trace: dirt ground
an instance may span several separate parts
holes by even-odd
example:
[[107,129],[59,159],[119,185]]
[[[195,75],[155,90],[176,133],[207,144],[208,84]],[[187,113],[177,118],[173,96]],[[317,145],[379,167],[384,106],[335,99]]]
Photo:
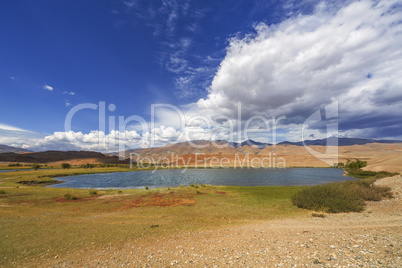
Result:
[[217,230],[200,231],[159,238],[153,241],[146,241],[134,244],[129,243],[116,247],[106,246],[94,251],[73,252],[66,256],[61,257],[57,256],[37,262],[34,266],[49,267],[120,267],[124,266],[135,267],[239,267],[402,267],[402,180],[401,176],[379,180],[377,184],[391,186],[394,193],[395,198],[378,202],[369,202],[365,211],[361,213],[327,214],[323,217],[314,217],[296,220],[294,219],[258,222]]

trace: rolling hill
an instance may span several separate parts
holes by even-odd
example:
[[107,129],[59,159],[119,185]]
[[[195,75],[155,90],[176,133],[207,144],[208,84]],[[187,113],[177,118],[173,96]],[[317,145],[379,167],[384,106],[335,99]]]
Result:
[[0,153],[20,153],[31,152],[31,151],[24,149],[16,147],[14,147],[6,145],[1,145],[0,143]]
[[24,154],[9,152],[11,153],[0,153],[0,161],[7,162],[37,163],[53,163],[60,164],[57,162],[73,162],[76,164],[88,163],[99,164],[109,164],[128,163],[128,161],[121,161],[115,156],[111,156],[103,154],[98,152],[84,151],[46,151],[42,152],[34,152],[22,153]]

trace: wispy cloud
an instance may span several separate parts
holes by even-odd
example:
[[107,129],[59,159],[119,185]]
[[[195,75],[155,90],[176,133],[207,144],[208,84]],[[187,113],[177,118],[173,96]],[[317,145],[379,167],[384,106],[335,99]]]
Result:
[[3,130],[14,131],[29,132],[29,131],[13,126],[1,123],[0,124],[0,129]]
[[205,66],[205,63],[194,55],[193,50],[193,44],[195,36],[200,31],[200,22],[206,15],[208,10],[200,8],[197,3],[187,0],[148,0],[144,1],[138,0],[127,1],[127,0],[123,2],[127,14],[134,14],[133,18],[137,22],[141,22],[147,27],[151,28],[156,41],[160,43],[160,49],[155,54],[156,61],[167,71],[174,74],[173,82],[177,89],[177,96],[184,98],[192,96],[198,92],[200,85],[195,86],[197,80],[193,72],[201,66]]
[[53,91],[54,88],[52,86],[45,84],[44,86],[43,84],[43,89],[50,91]]
[[155,36],[162,35],[173,36],[177,29],[178,25],[178,21],[180,17],[187,16],[190,6],[190,1],[188,0],[181,1],[175,0],[148,0],[144,1],[138,0],[133,0],[129,1],[123,1],[123,3],[129,13],[135,13],[135,18],[144,21],[145,25],[152,28]]
[[190,67],[181,75],[176,78],[175,83],[176,90],[175,95],[179,98],[188,98],[201,95],[203,91],[204,91],[209,87],[217,68],[213,65],[214,66],[209,66],[205,64],[204,67],[200,67],[196,68]]
[[76,94],[75,92],[69,91],[64,91],[63,94],[72,96]]

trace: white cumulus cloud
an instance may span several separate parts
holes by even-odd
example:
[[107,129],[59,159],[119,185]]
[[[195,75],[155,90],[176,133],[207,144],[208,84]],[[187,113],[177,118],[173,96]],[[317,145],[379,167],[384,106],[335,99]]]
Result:
[[402,50],[400,45],[402,41],[402,25],[400,21],[402,10],[397,7],[398,1],[361,1],[352,3],[334,12],[323,4],[318,6],[315,13],[310,15],[300,15],[286,20],[279,24],[270,26],[260,23],[255,28],[256,33],[250,34],[243,38],[231,38],[226,56],[214,78],[207,98],[197,101],[197,110],[205,114],[225,114],[236,117],[236,104],[242,102],[242,115],[245,120],[255,115],[272,116],[286,115],[288,123],[302,123],[310,114],[335,100],[339,100],[341,128],[367,128],[371,124],[375,128],[380,118],[388,118],[388,128],[401,123],[400,114],[402,99]]

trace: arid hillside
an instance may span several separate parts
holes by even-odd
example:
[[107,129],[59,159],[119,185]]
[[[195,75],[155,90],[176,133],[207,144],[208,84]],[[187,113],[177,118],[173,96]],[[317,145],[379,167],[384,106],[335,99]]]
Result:
[[0,162],[15,162],[28,163],[55,164],[59,164],[63,162],[69,162],[70,164],[77,165],[88,163],[95,164],[109,164],[126,163],[129,161],[121,161],[115,156],[109,156],[98,152],[82,151],[47,151],[43,152],[16,153],[0,153]]
[[256,146],[244,145],[236,148],[224,141],[217,142],[203,141],[199,141],[192,144],[187,142],[169,145],[157,148],[129,150],[125,151],[125,157],[132,155],[132,159],[141,163],[149,163],[181,166],[182,165],[204,167],[234,166],[239,167],[243,166],[260,167],[329,167],[338,162],[345,162],[349,159],[357,158],[368,162],[366,169],[375,171],[384,170],[392,172],[402,172],[402,143],[370,143],[357,145],[339,146],[335,147],[318,145],[304,146],[290,144],[270,145],[260,149]]

